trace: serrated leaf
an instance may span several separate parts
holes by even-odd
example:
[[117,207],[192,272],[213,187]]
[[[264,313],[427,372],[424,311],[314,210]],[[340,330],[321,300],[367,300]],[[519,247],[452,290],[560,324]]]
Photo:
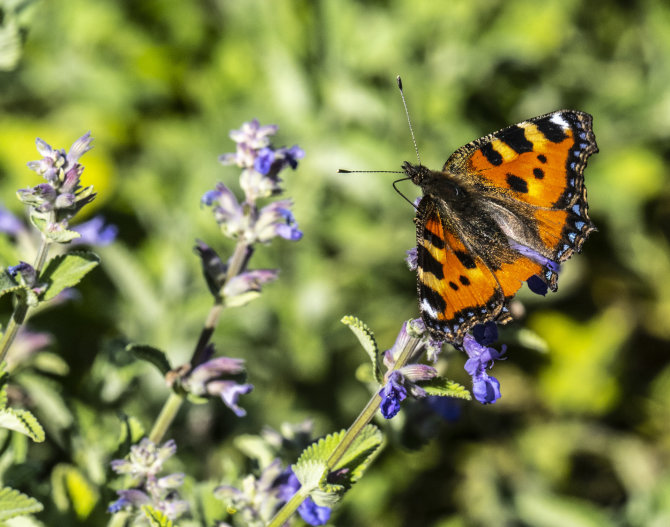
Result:
[[419,383],[421,388],[425,390],[428,395],[453,397],[467,400],[471,400],[472,397],[470,391],[465,387],[451,380],[439,376],[427,381]]
[[44,430],[38,421],[32,413],[26,410],[3,408],[0,412],[0,427],[12,430],[23,434],[29,437],[36,442],[42,442],[46,439]]
[[81,233],[70,230],[64,229],[62,230],[47,230],[44,234],[48,239],[54,242],[64,244],[81,237]]
[[383,377],[380,364],[379,349],[371,329],[364,323],[356,317],[348,315],[342,318],[341,322],[349,327],[361,344],[369,356],[372,363],[372,367],[375,378],[380,385],[383,381]]
[[305,491],[306,492],[311,492],[319,487],[323,479],[325,479],[327,466],[325,460],[310,459],[312,460],[303,460],[293,467],[293,470]]
[[48,285],[47,289],[43,295],[43,300],[49,300],[53,298],[65,288],[74,286],[82,280],[84,276],[97,266],[100,261],[98,256],[91,252],[83,251],[81,252],[74,252],[57,256],[50,260],[46,268],[40,277],[39,281]]
[[172,368],[166,355],[163,351],[147,345],[129,344],[126,348],[126,350],[133,354],[137,358],[150,363],[157,367],[162,375],[166,375]]
[[43,510],[43,505],[37,500],[9,487],[4,487],[0,489],[0,520],[3,521],[19,516],[30,514],[34,514]]
[[341,497],[363,474],[383,442],[383,437],[378,428],[373,425],[367,425],[361,431],[329,474],[324,471],[318,473],[322,466],[325,470],[327,461],[345,435],[345,430],[331,434],[307,447],[292,468],[301,483],[305,485],[312,484],[315,478],[320,475],[318,489],[310,490],[310,495],[317,505],[332,507]]
[[0,273],[0,297],[5,294],[11,293],[22,287],[15,280],[9,273],[5,268]]
[[148,520],[151,527],[173,527],[173,522],[162,512],[148,505],[142,506],[142,511]]

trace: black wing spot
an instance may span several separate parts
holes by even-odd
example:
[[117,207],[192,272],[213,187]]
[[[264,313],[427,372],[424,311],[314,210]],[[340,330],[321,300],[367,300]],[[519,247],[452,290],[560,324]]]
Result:
[[469,280],[466,276],[462,275],[458,277],[460,278],[459,279],[460,283],[465,286],[469,286],[470,285],[470,281]]
[[455,251],[454,253],[463,266],[468,269],[475,269],[477,266],[474,260],[471,255],[465,252],[461,251]]
[[528,187],[527,182],[523,179],[511,173],[506,173],[506,180],[508,184],[511,189],[517,192],[524,193],[528,193]]
[[547,159],[545,155],[541,154],[540,153],[537,157],[538,160],[543,164],[547,162]]
[[457,284],[450,280],[449,285],[454,291],[458,291],[459,287]]
[[431,253],[422,245],[417,245],[417,260],[423,272],[431,273],[439,280],[444,279],[443,267],[441,263],[435,259]]
[[444,300],[441,295],[431,288],[424,283],[420,283],[419,286],[420,294],[420,298],[427,301],[430,307],[435,311],[439,313],[444,312],[447,306]]
[[542,134],[550,141],[555,143],[559,143],[566,139],[567,137],[562,127],[552,121],[549,117],[545,117],[534,122],[534,123]]
[[540,168],[534,168],[533,171],[534,177],[537,179],[543,179],[545,174],[544,175],[544,171]]
[[482,153],[486,158],[488,162],[495,166],[500,166],[503,162],[503,158],[501,154],[492,147],[491,143],[486,143],[480,149]]
[[533,143],[527,140],[525,136],[524,129],[515,124],[496,134],[496,137],[508,144],[513,150],[519,154],[533,151]]

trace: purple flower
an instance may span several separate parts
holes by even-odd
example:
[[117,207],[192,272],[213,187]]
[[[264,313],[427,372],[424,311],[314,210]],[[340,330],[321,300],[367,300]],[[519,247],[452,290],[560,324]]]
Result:
[[244,272],[235,276],[228,281],[223,288],[222,294],[228,303],[230,304],[233,299],[251,292],[257,293],[261,291],[261,285],[272,281],[276,279],[279,271],[271,269],[259,269]]
[[404,378],[399,371],[393,371],[389,376],[386,384],[380,391],[380,395],[382,399],[380,407],[382,414],[385,419],[391,419],[400,411],[400,404],[407,396],[407,389],[403,386]]
[[143,505],[149,504],[166,514],[169,518],[174,520],[187,511],[188,505],[185,501],[179,500],[176,489],[184,483],[184,474],[176,473],[158,478],[157,474],[162,470],[164,462],[176,453],[176,444],[173,440],[169,440],[159,447],[148,439],[143,437],[140,443],[131,447],[129,455],[124,459],[113,460],[110,464],[113,471],[119,474],[127,474],[138,480],[134,482],[135,488],[118,490],[117,494],[120,498],[108,506],[108,512],[113,514],[123,509],[139,508]]
[[[246,415],[246,411],[237,404],[240,395],[248,393],[253,389],[253,385],[240,383],[235,379],[244,373],[244,359],[224,357],[217,357],[208,360],[197,366],[181,379],[181,387],[190,393],[197,396],[213,396],[220,397],[224,403],[239,417]],[[214,348],[210,344],[205,354],[206,359],[213,354]]]
[[253,119],[252,121],[243,123],[241,129],[237,130],[232,130],[229,135],[232,140],[239,144],[241,143],[246,144],[255,149],[260,149],[270,144],[269,136],[274,135],[278,129],[278,125],[270,125],[260,126],[258,119]]
[[500,360],[506,349],[504,345],[500,352],[493,348],[487,346],[487,345],[492,334],[485,329],[480,330],[484,343],[478,342],[476,338],[467,333],[463,340],[463,347],[469,357],[465,364],[465,370],[472,377],[473,385],[473,394],[477,400],[483,404],[493,403],[501,397],[499,381],[494,377],[487,375],[486,370],[492,366],[495,360]]
[[418,264],[417,247],[413,247],[406,251],[406,256],[405,260],[411,272],[417,270]]
[[278,200],[262,208],[249,233],[247,233],[248,239],[254,239],[260,242],[267,242],[278,236],[282,237],[291,241],[296,241],[302,238],[302,233],[299,229],[296,221],[290,209],[293,203],[289,200]]
[[119,474],[129,474],[135,477],[144,477],[155,476],[163,467],[163,463],[176,453],[176,444],[174,440],[169,440],[159,447],[147,438],[143,438],[140,443],[131,447],[128,459],[118,459],[110,462],[112,469]]
[[0,205],[0,232],[4,232],[13,236],[15,236],[21,232],[26,230],[26,228],[22,221],[13,214],[7,209]]
[[548,291],[548,286],[546,282],[542,280],[539,276],[533,274],[527,281],[528,286],[531,291],[541,296],[545,296]]
[[460,401],[454,398],[438,396],[427,396],[425,400],[427,404],[431,409],[445,420],[449,422],[455,422],[460,418],[461,410],[461,405]]
[[271,148],[266,147],[261,149],[258,153],[258,157],[254,160],[254,167],[257,172],[263,175],[267,175],[275,159],[275,153]]
[[[298,512],[304,521],[310,525],[316,526],[320,525],[324,525],[328,522],[331,512],[330,508],[316,505],[312,498],[308,496],[301,504],[298,508]],[[278,489],[278,496],[285,503],[298,491],[301,485],[295,473],[289,467],[282,475],[281,480],[286,482],[283,482]]]
[[304,158],[305,152],[300,148],[296,144],[292,147],[288,148],[282,148],[278,149],[275,153],[275,157],[281,161],[281,163],[277,168],[277,170],[281,170],[287,165],[291,167],[292,169],[296,169],[298,164],[298,160]]
[[36,285],[37,275],[35,270],[33,266],[24,261],[20,261],[18,265],[7,267],[7,271],[12,277],[16,277],[19,273],[22,280],[25,285],[32,288]]
[[275,224],[276,234],[285,239],[292,241],[296,241],[301,239],[303,235],[302,231],[299,230],[297,223],[291,211],[287,209],[279,209],[279,214],[284,218],[284,223],[278,222]]
[[118,233],[118,228],[112,224],[105,225],[103,216],[97,215],[91,219],[74,227],[73,230],[80,233],[81,237],[73,240],[71,244],[84,244],[101,246],[105,246],[111,244],[115,240]]
[[[53,225],[58,224],[67,230],[67,221],[71,218],[84,206],[92,201],[96,197],[92,185],[83,189],[80,185],[80,176],[85,168],[78,161],[84,153],[91,149],[92,139],[89,132],[74,142],[68,153],[61,149],[54,149],[44,141],[38,138],[36,144],[39,153],[44,156],[41,160],[28,162],[28,167],[44,177],[46,182],[31,188],[21,189],[17,192],[19,199],[38,213],[43,213],[42,219],[50,222],[41,230],[45,233],[54,232]],[[52,210],[56,212],[55,217],[51,216]]]

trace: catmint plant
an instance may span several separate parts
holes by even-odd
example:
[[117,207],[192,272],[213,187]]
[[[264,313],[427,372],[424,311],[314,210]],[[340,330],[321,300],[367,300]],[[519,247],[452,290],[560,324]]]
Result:
[[[219,398],[239,418],[247,413],[240,405],[239,398],[253,389],[253,385],[245,381],[246,374],[243,359],[215,356],[215,347],[210,341],[223,309],[243,305],[260,295],[262,286],[276,279],[279,272],[275,269],[250,269],[249,265],[255,249],[259,244],[268,244],[278,237],[295,242],[302,238],[288,198],[266,203],[260,202],[283,193],[280,175],[286,168],[295,169],[305,153],[297,146],[275,148],[270,141],[279,128],[274,125],[262,126],[254,119],[229,134],[236,144],[236,152],[221,155],[220,160],[223,165],[235,165],[241,169],[239,181],[243,194],[242,200],[226,185],[220,182],[202,196],[201,205],[210,209],[223,235],[236,241],[232,255],[224,259],[211,245],[196,239],[195,252],[199,257],[205,281],[214,301],[189,362],[175,367],[171,366],[165,353],[149,346],[133,344],[128,347],[135,355],[157,366],[172,391],[147,438],[133,447],[127,460],[115,460],[112,465],[115,471],[130,471],[133,464],[131,458],[139,452],[145,453],[158,448],[186,397],[192,400]],[[112,513],[142,510],[147,518],[161,514],[174,519],[185,511],[181,501],[165,501],[172,493],[164,493],[163,479],[150,476],[136,474],[118,493],[119,499],[107,509]],[[268,475],[250,484],[259,492],[267,487]],[[274,491],[279,499],[286,494],[285,486],[278,485]],[[122,525],[122,515],[115,515],[109,525]],[[168,488],[174,490],[179,480],[174,475],[166,480],[176,485]],[[176,444],[171,440],[165,444],[176,449]],[[269,514],[274,513],[276,507],[272,507]]]
[[[91,147],[92,138],[89,132],[75,141],[69,151],[53,148],[43,140],[37,139],[36,146],[43,158],[28,163],[28,167],[43,177],[44,182],[17,191],[18,198],[26,206],[32,229],[5,208],[0,206],[0,231],[14,240],[17,251],[25,259],[17,262],[2,262],[7,266],[0,269],[0,295],[11,295],[14,307],[10,319],[3,329],[0,347],[0,427],[20,433],[36,442],[43,442],[46,437],[43,427],[29,410],[10,408],[8,393],[9,371],[14,372],[19,364],[26,362],[39,350],[51,342],[51,335],[29,331],[24,325],[32,311],[49,304],[53,305],[71,296],[66,293],[100,262],[98,257],[88,250],[65,251],[82,235],[70,226],[70,222],[85,206],[93,201],[96,195],[92,186],[83,186],[80,180],[85,167],[78,161]],[[2,515],[3,521],[17,515],[39,512],[44,507],[37,500],[8,487],[1,487],[0,492],[3,497]],[[109,225],[105,240],[110,243],[115,234]],[[91,245],[101,240],[89,235],[85,243]],[[49,258],[49,251],[54,246],[61,247],[57,254]],[[39,246],[35,242],[35,234],[39,235]],[[11,454],[6,460],[11,463]]]
[[[38,151],[43,157],[38,160],[29,162],[28,167],[43,177],[44,182],[18,191],[17,196],[28,208],[30,222],[40,235],[40,243],[32,264],[25,261],[9,266],[0,273],[0,293],[11,293],[14,297],[14,311],[0,341],[0,362],[4,359],[19,330],[29,314],[29,310],[53,298],[66,288],[74,285],[99,263],[97,256],[89,251],[76,251],[47,260],[50,247],[54,244],[68,244],[81,237],[80,233],[70,227],[70,222],[82,208],[93,201],[96,195],[92,186],[82,187],[81,178],[84,168],[79,162],[81,156],[91,149],[92,138],[90,132],[77,139],[69,150],[55,149],[38,137],[36,143]],[[3,208],[0,212],[1,229],[11,235],[27,237],[27,230],[21,221]]]

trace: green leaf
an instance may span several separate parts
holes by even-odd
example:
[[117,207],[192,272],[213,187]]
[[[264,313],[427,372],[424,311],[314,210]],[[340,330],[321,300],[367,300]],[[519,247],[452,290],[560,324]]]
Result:
[[344,493],[361,477],[375,456],[383,442],[383,437],[379,429],[373,425],[366,425],[351,444],[342,458],[330,473],[330,478],[326,470],[327,460],[344,437],[345,431],[338,432],[321,439],[306,448],[292,468],[301,484],[309,488],[310,495],[317,505],[331,507],[339,501]]
[[384,381],[380,365],[379,349],[372,331],[367,325],[357,318],[353,316],[346,316],[341,319],[341,322],[349,327],[370,357],[375,378],[380,385]]
[[43,510],[43,505],[35,499],[8,487],[4,487],[0,489],[0,521],[7,520],[19,516],[36,513]]
[[452,397],[468,400],[471,400],[471,393],[467,388],[451,380],[439,376],[427,381],[418,383],[425,390],[428,395]]
[[74,286],[82,280],[85,275],[98,265],[100,261],[98,256],[91,252],[85,251],[80,251],[57,256],[50,260],[46,268],[40,278],[40,282],[48,284],[48,288],[43,295],[43,300],[49,300],[53,298],[65,288]]
[[66,464],[59,464],[53,470],[51,476],[52,489],[53,500],[60,511],[65,512],[72,508],[77,516],[81,520],[88,518],[98,502],[100,497],[96,487],[90,483],[80,470],[73,466]]
[[149,525],[152,527],[173,527],[173,522],[162,512],[148,505],[142,506],[142,511],[147,519],[149,520]]
[[29,437],[36,442],[43,442],[45,439],[45,433],[43,428],[33,414],[26,410],[5,408],[0,410],[0,427],[12,430],[23,434]]
[[5,294],[14,292],[18,289],[20,289],[25,286],[20,286],[5,268],[0,273],[0,297]]
[[137,358],[150,363],[157,367],[162,375],[166,375],[172,369],[165,353],[158,349],[147,345],[129,344],[126,348],[126,350],[133,354]]

